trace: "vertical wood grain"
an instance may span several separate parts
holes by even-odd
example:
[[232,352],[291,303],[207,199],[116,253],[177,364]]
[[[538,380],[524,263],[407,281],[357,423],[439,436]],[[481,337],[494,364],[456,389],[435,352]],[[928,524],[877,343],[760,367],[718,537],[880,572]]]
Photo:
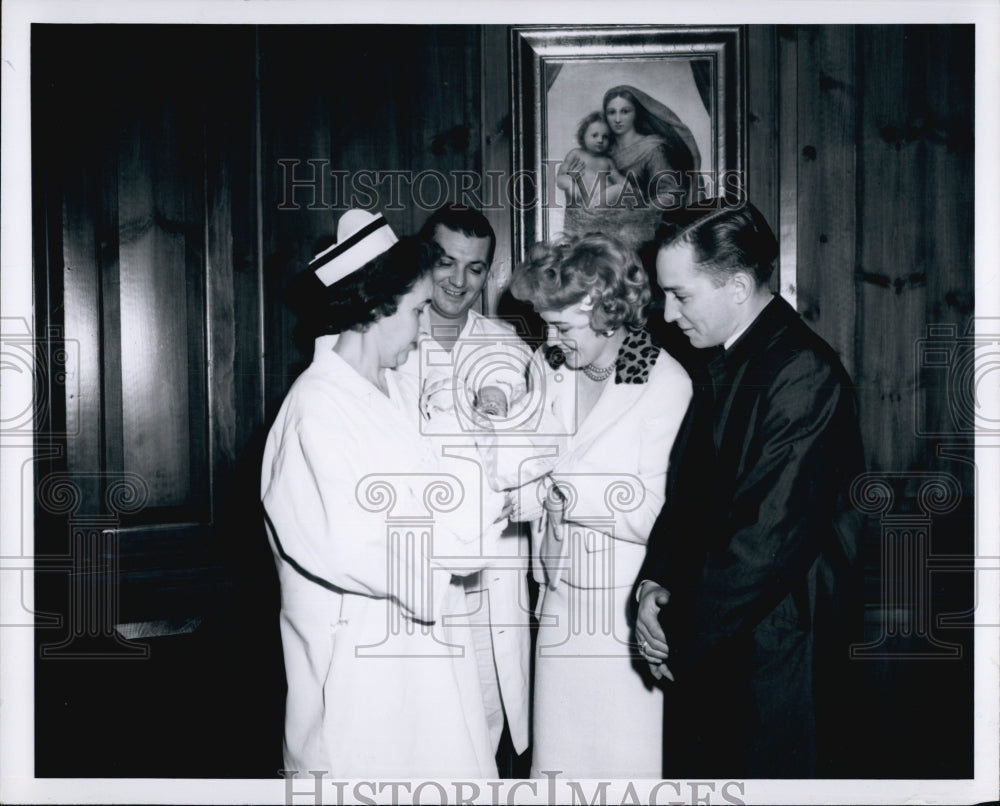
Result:
[[[220,79],[213,88],[217,97],[227,99],[216,119],[219,167],[227,171],[229,184],[217,194],[228,193],[230,242],[233,283],[234,339],[233,403],[236,414],[234,433],[236,455],[238,459],[259,433],[263,422],[263,377],[262,373],[263,335],[261,309],[265,302],[261,293],[260,226],[257,124],[256,31],[245,30],[234,35],[231,52],[243,55],[241,59],[229,58],[227,54],[220,54]],[[210,179],[207,187],[212,194],[212,184]]]
[[[265,330],[265,420],[271,421],[294,378],[311,360],[311,345],[301,344],[294,339],[296,319],[283,300],[290,278],[307,267],[317,237],[335,233],[337,213],[328,207],[334,200],[323,195],[328,170],[347,170],[331,143],[330,109],[325,99],[325,85],[338,80],[337,50],[325,26],[261,27],[258,58],[260,101],[262,248]],[[337,117],[337,129],[346,136],[354,130],[365,97],[359,97]],[[292,180],[315,181],[313,186],[294,188]],[[295,166],[280,161],[296,161]],[[324,162],[310,164],[310,159]]]
[[[66,26],[40,36],[39,75],[47,90],[37,96],[36,181],[46,185],[45,223],[60,241],[36,270],[50,271],[37,287],[48,289],[42,321],[63,324],[67,341],[76,346],[81,360],[66,388],[64,422],[51,422],[50,444],[65,447],[66,469],[83,494],[78,512],[117,518],[120,581],[138,573],[148,582],[175,572],[193,579],[206,565],[206,536],[211,535],[212,457],[209,445],[210,409],[206,380],[212,360],[206,346],[206,244],[211,226],[206,219],[204,148],[208,95],[204,57],[218,41],[215,30],[130,28],[127,36],[114,26],[94,26],[82,40],[78,26]],[[146,483],[145,507],[124,515],[105,494],[125,474],[136,474]],[[44,521],[50,529],[67,530],[65,519]],[[178,45],[189,54],[185,59],[172,58]],[[234,456],[241,448],[233,443],[228,452]]]
[[151,490],[150,507],[182,507],[205,501],[206,463],[204,376],[205,371],[203,291],[204,215],[200,190],[203,186],[201,123],[164,85],[154,86],[158,96],[155,106],[139,102],[139,114],[123,120],[118,184],[119,246],[119,292],[109,289],[105,297],[120,304],[123,469],[144,477]]
[[[920,227],[927,232],[925,265],[908,279],[911,284],[926,283],[926,326],[953,328],[962,347],[954,345],[955,355],[967,357],[972,342],[969,328],[975,313],[974,286],[974,197],[976,178],[974,167],[974,131],[975,45],[972,25],[936,27],[914,27],[910,34],[911,52],[924,55],[921,61],[926,80],[925,100],[914,123],[920,126],[926,161],[926,186]],[[925,370],[918,376],[918,409],[923,433],[951,434],[966,439],[972,436],[971,429],[960,434],[954,429],[956,409],[970,411],[970,407],[960,402],[974,399],[973,373],[953,376],[946,384],[941,371]],[[969,468],[949,463],[949,469],[958,473]],[[987,333],[998,335],[995,321]],[[972,489],[972,476],[966,477],[967,489]]]
[[858,358],[855,377],[860,399],[862,432],[870,470],[906,471],[918,466],[925,451],[916,438],[913,345],[924,326],[926,301],[924,286],[909,284],[908,278],[923,267],[925,237],[923,208],[928,202],[924,145],[904,137],[923,93],[922,68],[917,55],[908,51],[906,26],[858,26],[859,75],[864,79],[860,109],[859,142],[858,220],[862,223],[858,270],[861,283],[858,333]]
[[[435,206],[454,199],[461,174],[481,171],[479,27],[468,26],[384,26],[318,26],[264,29],[261,35],[261,126],[263,145],[263,243],[266,295],[271,302],[266,329],[267,413],[272,418],[294,377],[311,359],[311,345],[294,342],[295,318],[282,302],[283,291],[296,273],[305,269],[317,240],[335,234],[338,217],[348,206],[381,210],[398,235],[415,233]],[[341,172],[341,178],[319,177],[316,209],[309,210],[310,188],[296,190],[295,209],[280,209],[286,174],[278,159],[298,160],[297,178],[310,178],[313,170]],[[362,92],[352,76],[364,69],[364,87],[379,90]]]
[[[66,444],[66,465],[70,474],[102,469],[104,464],[102,402],[101,321],[99,247],[96,224],[99,217],[98,189],[102,187],[97,156],[93,149],[84,147],[87,138],[81,138],[61,155],[54,156],[61,168],[56,191],[61,198],[61,264],[53,263],[51,268],[62,275],[54,279],[62,285],[62,315],[65,338],[74,344],[79,356],[75,382],[67,385],[67,423],[74,422],[76,426]],[[99,501],[100,491],[91,480],[83,496],[87,502]],[[61,431],[59,424],[53,423],[56,432]]]
[[834,347],[849,373],[853,373],[855,324],[855,204],[856,182],[855,148],[856,112],[855,29],[851,25],[807,26],[799,29],[797,92],[797,219],[798,309],[813,328]]
[[261,431],[263,422],[263,380],[260,370],[262,331],[258,249],[256,93],[256,29],[240,28],[225,31],[225,47],[210,52],[205,83],[205,257],[207,350],[210,356],[207,372],[210,423],[212,519],[216,527],[215,544],[234,562],[249,565],[255,554],[247,545],[261,549],[266,544],[258,511],[247,503],[258,497]]
[[778,291],[798,311],[798,268],[797,253],[798,231],[798,152],[799,148],[798,131],[798,34],[795,26],[777,26],[778,48],[778,136],[772,143],[777,149],[779,184],[779,220],[775,232],[779,241],[779,266]]
[[748,199],[760,210],[777,236],[780,226],[779,201],[779,159],[776,153],[779,133],[778,48],[775,26],[753,25],[747,27],[747,162],[745,178]]
[[[111,127],[106,119],[99,119],[70,139],[58,135],[73,120],[85,119],[88,89],[103,77],[88,63],[67,74],[51,63],[42,63],[39,70],[46,91],[33,111],[36,125],[34,154],[35,182],[44,181],[55,201],[48,211],[57,216],[46,223],[59,242],[46,266],[53,274],[47,279],[55,309],[48,311],[48,323],[62,326],[64,338],[78,354],[78,363],[69,369],[75,376],[66,383],[65,422],[51,422],[55,435],[65,434],[65,470],[76,476],[81,495],[80,512],[102,513],[102,486],[98,474],[105,468],[103,400],[101,269],[105,249],[100,226],[105,190],[110,180],[102,166],[103,143]],[[72,46],[72,38],[64,31],[49,29],[36,39],[40,48],[56,52]],[[68,551],[65,528],[62,535],[39,535],[35,546],[41,554],[47,550]]]
[[495,316],[500,297],[509,284],[512,271],[512,211],[509,205],[502,202],[504,198],[502,191],[510,174],[511,156],[508,33],[508,26],[487,25],[482,27],[482,92],[482,139],[484,190],[484,213],[496,232],[497,244],[493,265],[484,293],[484,313]]
[[[123,443],[121,469],[141,475],[151,490],[153,506],[178,506],[185,499],[188,444],[186,348],[180,352],[185,334],[182,323],[186,317],[186,294],[184,288],[182,235],[162,231],[157,224],[157,204],[166,205],[165,188],[156,188],[153,175],[153,122],[127,117],[120,125],[118,180],[118,275],[106,278],[105,301],[111,315],[108,353],[120,356],[120,377],[108,379],[108,385],[121,390],[120,437]],[[158,151],[166,144],[163,137],[155,137]],[[115,411],[109,406],[109,419],[113,420]]]

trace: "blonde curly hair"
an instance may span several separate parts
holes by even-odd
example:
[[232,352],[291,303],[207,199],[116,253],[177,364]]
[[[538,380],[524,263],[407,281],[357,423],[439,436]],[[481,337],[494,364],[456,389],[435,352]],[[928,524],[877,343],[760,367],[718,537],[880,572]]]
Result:
[[649,280],[636,255],[616,238],[599,233],[589,233],[581,236],[565,237],[552,242],[535,244],[529,251],[527,260],[515,269],[509,291],[516,298],[532,305],[536,312],[564,309],[589,297],[593,305],[590,315],[590,328],[599,332],[618,329],[623,326],[639,331],[645,324],[644,311],[651,298]]

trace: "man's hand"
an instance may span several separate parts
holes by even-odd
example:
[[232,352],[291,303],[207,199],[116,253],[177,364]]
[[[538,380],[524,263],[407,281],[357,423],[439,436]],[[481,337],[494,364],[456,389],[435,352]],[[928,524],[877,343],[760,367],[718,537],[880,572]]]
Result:
[[666,664],[669,653],[669,647],[658,618],[659,610],[669,602],[670,592],[648,579],[641,583],[635,630],[640,649],[650,669],[651,674],[658,680],[664,678],[673,681],[674,677]]

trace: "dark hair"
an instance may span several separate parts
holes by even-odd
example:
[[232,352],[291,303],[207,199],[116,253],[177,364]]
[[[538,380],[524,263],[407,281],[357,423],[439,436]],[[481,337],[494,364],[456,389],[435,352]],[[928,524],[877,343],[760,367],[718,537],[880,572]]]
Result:
[[530,303],[536,311],[561,310],[580,301],[589,295],[593,303],[589,324],[595,331],[612,330],[624,325],[639,330],[644,324],[643,311],[650,298],[649,280],[645,271],[639,264],[635,253],[614,237],[598,233],[588,234],[535,245],[531,248],[526,262],[518,266],[513,275],[510,290],[515,298]]
[[756,207],[747,202],[742,207],[708,210],[701,208],[686,208],[669,214],[657,230],[656,239],[659,249],[678,243],[686,243],[692,247],[696,262],[700,269],[711,276],[716,285],[721,286],[730,276],[739,271],[747,271],[753,276],[758,287],[766,285],[772,273],[778,254],[778,244],[770,226]]
[[577,130],[576,137],[577,142],[580,147],[585,149],[584,139],[589,128],[594,122],[601,122],[610,132],[610,128],[608,125],[603,111],[596,111],[591,113],[581,120]]
[[487,269],[492,264],[496,243],[496,235],[494,229],[484,215],[479,211],[464,205],[454,204],[446,204],[433,212],[425,221],[419,233],[420,237],[432,242],[438,225],[469,237],[489,239],[489,246],[487,258]]
[[301,273],[294,281],[288,296],[288,303],[299,316],[303,337],[311,338],[340,333],[353,329],[364,330],[372,323],[396,312],[399,299],[411,290],[418,280],[430,271],[442,254],[438,244],[411,235],[401,239],[389,249],[371,260],[360,268],[328,287],[324,286],[312,270]]

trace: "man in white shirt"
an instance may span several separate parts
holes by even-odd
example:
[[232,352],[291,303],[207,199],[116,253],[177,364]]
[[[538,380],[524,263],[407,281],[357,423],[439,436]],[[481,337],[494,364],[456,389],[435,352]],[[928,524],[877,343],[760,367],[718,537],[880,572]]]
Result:
[[[448,398],[446,405],[470,406],[502,419],[526,391],[526,371],[531,355],[510,324],[484,316],[473,309],[479,301],[490,270],[497,236],[483,214],[471,208],[449,204],[430,214],[419,235],[436,242],[444,252],[432,274],[433,291],[419,347],[400,370],[418,377],[424,389],[440,388]],[[467,579],[467,605],[478,657],[483,700],[501,771],[513,773],[511,749],[520,756],[527,749],[530,645],[527,576],[528,549],[526,541],[512,524],[504,533],[502,554],[489,568]],[[450,454],[477,457],[470,449],[474,437],[454,425],[459,418],[444,417],[424,421],[425,432]],[[501,744],[505,722],[511,745]],[[483,467],[484,479],[497,469]],[[509,487],[493,477],[493,487]],[[442,422],[452,427],[441,429]]]

